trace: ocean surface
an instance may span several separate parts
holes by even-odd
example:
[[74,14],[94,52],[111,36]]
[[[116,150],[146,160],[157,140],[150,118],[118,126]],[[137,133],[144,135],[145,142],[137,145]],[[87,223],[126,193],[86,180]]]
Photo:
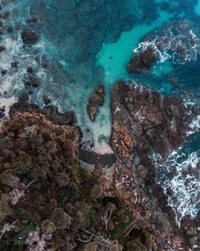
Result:
[[[10,12],[1,22],[0,28],[3,32],[0,36],[0,45],[4,45],[6,49],[0,53],[0,70],[6,69],[8,74],[0,75],[0,108],[5,106],[5,116],[8,115],[9,106],[14,103],[25,89],[32,92],[29,101],[44,106],[43,95],[49,96],[52,104],[58,105],[60,111],[74,110],[78,119],[77,123],[83,131],[83,147],[102,153],[108,153],[112,151],[108,144],[111,131],[111,117],[109,107],[109,94],[115,81],[120,78],[126,81],[136,81],[141,84],[147,85],[149,89],[156,90],[165,95],[179,94],[184,100],[185,104],[200,106],[200,31],[199,27],[200,21],[200,1],[194,0],[176,0],[172,1],[162,0],[65,0],[55,1],[51,0],[18,0],[12,1],[0,0],[0,13]],[[168,197],[168,203],[175,208],[178,223],[185,214],[195,217],[200,208],[200,165],[199,161],[200,151],[200,120],[198,116],[192,123],[190,132],[191,140],[165,159],[155,154],[150,156],[157,167],[158,172],[157,179],[158,183],[162,184]],[[125,67],[134,53],[145,48],[148,42],[143,38],[150,34],[154,38],[150,42],[159,52],[159,59],[146,74],[128,74]],[[90,121],[86,112],[86,106],[88,98],[97,84],[106,84],[106,93],[105,104],[100,108],[94,123]],[[36,32],[40,37],[38,42],[30,47],[23,46],[21,35],[22,29],[30,29]],[[41,84],[36,88],[23,85],[28,78],[27,67],[32,67],[35,77]],[[176,54],[177,46],[186,45],[186,49],[181,57]],[[167,45],[161,52],[159,49],[167,35],[169,40]],[[17,67],[11,67],[11,63],[17,61]],[[195,169],[195,175],[187,170],[191,168]],[[13,28],[12,32],[5,32],[9,27]],[[170,195],[169,189],[173,190],[173,196]],[[189,26],[189,32],[184,32]],[[192,45],[188,41],[195,41]],[[176,175],[169,175],[172,171]]]

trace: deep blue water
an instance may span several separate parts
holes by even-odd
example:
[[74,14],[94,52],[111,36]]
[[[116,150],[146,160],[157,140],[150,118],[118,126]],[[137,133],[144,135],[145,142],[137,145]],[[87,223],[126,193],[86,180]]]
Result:
[[[200,2],[192,0],[176,0],[172,1],[156,0],[108,0],[61,0],[57,1],[49,0],[19,0],[14,2],[2,0],[0,4],[3,11],[10,10],[10,16],[3,22],[4,30],[9,26],[14,27],[13,32],[9,34],[4,32],[0,38],[0,44],[4,44],[7,49],[0,54],[0,70],[5,69],[9,72],[0,78],[0,86],[1,90],[0,105],[8,107],[13,103],[24,89],[24,82],[27,77],[27,66],[31,66],[40,83],[39,87],[32,89],[33,93],[30,97],[30,102],[34,102],[42,106],[44,105],[42,95],[48,95],[51,99],[53,104],[57,105],[61,111],[74,110],[84,134],[84,142],[87,147],[93,145],[93,150],[104,152],[111,151],[108,144],[111,128],[111,121],[109,107],[109,93],[113,84],[118,78],[133,80],[148,85],[150,89],[157,89],[161,94],[170,95],[177,94],[183,97],[187,105],[189,103],[200,106],[200,59],[199,55],[200,35],[199,23],[200,19]],[[175,207],[179,215],[176,219],[180,220],[183,215],[188,214],[194,217],[199,209],[199,201],[200,185],[198,185],[198,177],[185,177],[182,171],[192,164],[193,168],[198,165],[200,148],[199,123],[198,118],[195,125],[191,131],[191,141],[169,156],[167,160],[160,160],[158,156],[154,156],[158,170],[158,181],[164,186],[166,193],[169,186],[174,190],[175,198],[169,198],[169,203]],[[171,34],[170,46],[166,47],[157,63],[148,71],[143,74],[127,74],[126,65],[134,52],[140,46],[144,36],[150,33],[155,40],[154,44],[165,38],[167,33]],[[106,85],[106,100],[104,106],[100,109],[95,123],[91,123],[87,116],[85,107],[89,96],[96,86],[101,83]],[[23,46],[21,38],[21,31],[26,28],[31,29],[40,35],[39,42],[33,46],[28,48]],[[181,57],[175,53],[177,46],[181,44],[187,47],[186,53]],[[172,168],[178,170],[174,178],[167,177]],[[10,67],[10,63],[18,60],[18,67],[14,69]],[[180,23],[186,20],[189,27],[185,29]],[[189,41],[194,38],[196,46],[190,46]],[[195,189],[191,189],[193,181],[196,185]],[[44,60],[49,67],[43,67]],[[186,183],[186,178],[191,181]],[[163,168],[167,172],[162,172]]]

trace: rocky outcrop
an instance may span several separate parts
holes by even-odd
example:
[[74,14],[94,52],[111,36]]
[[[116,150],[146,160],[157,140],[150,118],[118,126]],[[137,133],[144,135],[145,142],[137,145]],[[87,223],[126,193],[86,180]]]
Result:
[[33,103],[32,104],[28,103],[29,97],[27,93],[22,93],[19,99],[19,101],[11,106],[9,112],[10,117],[13,118],[16,113],[19,112],[34,112],[43,114],[50,120],[54,123],[56,124],[63,125],[71,125],[75,123],[76,121],[76,116],[74,112],[73,111],[69,111],[62,113],[59,112],[57,107],[53,105],[49,106],[46,106],[40,109],[39,106]]
[[149,46],[148,47],[144,49],[146,50],[142,50],[134,55],[131,59],[128,65],[127,66],[127,71],[130,73],[134,73],[143,72],[143,70],[151,68],[151,67],[155,61],[159,58],[159,56],[157,52],[153,47]]
[[184,106],[181,99],[177,97],[161,97],[159,93],[149,91],[144,87],[140,87],[134,84],[127,85],[122,81],[118,81],[115,85],[111,93],[112,131],[110,143],[116,158],[116,168],[114,176],[115,184],[116,188],[122,192],[125,197],[128,204],[132,207],[135,217],[139,219],[143,219],[147,228],[152,228],[155,232],[159,233],[155,238],[152,250],[170,250],[171,246],[175,250],[188,250],[191,246],[182,229],[178,229],[175,222],[175,215],[173,209],[167,205],[167,198],[163,193],[162,187],[155,182],[156,171],[149,158],[150,151],[155,151],[164,157],[171,151],[179,147],[187,139],[188,123],[192,120],[188,113],[188,108]]
[[158,60],[165,61],[163,60],[168,59],[174,62],[179,64],[183,64],[187,61],[189,61],[192,59],[196,59],[197,54],[199,51],[199,40],[195,34],[199,34],[199,28],[194,25],[195,24],[187,20],[182,20],[178,23],[176,19],[174,20],[170,20],[165,26],[160,29],[147,34],[141,41],[137,48],[134,49],[134,53],[127,66],[127,71],[130,73],[135,73],[142,72],[142,73],[151,68],[152,65]]
[[34,31],[30,30],[24,30],[21,35],[22,40],[25,46],[30,46],[36,43],[37,43],[37,42],[39,38],[38,33],[37,35]]
[[95,120],[96,113],[98,112],[98,106],[102,106],[104,103],[104,101],[105,89],[103,85],[100,85],[96,86],[95,90],[91,95],[89,98],[87,106],[87,112],[91,121],[94,122]]

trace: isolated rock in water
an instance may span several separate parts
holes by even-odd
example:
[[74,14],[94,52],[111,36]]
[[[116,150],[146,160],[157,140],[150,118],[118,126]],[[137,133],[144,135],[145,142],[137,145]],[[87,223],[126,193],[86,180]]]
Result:
[[2,45],[0,45],[0,53],[5,50],[5,47]]
[[46,105],[47,105],[51,102],[50,98],[46,95],[43,95],[43,100],[45,104]]
[[177,230],[174,211],[172,208],[167,205],[167,198],[164,194],[161,186],[156,184],[155,179],[156,175],[156,171],[149,157],[150,147],[163,156],[165,156],[174,149],[177,149],[187,138],[187,133],[189,129],[188,123],[192,119],[187,113],[189,109],[183,105],[182,100],[178,97],[162,97],[158,92],[151,92],[143,87],[139,87],[133,84],[126,85],[123,81],[118,81],[115,85],[111,93],[112,132],[110,143],[115,155],[116,161],[116,167],[114,177],[116,189],[121,191],[125,196],[127,201],[132,207],[135,216],[141,218],[149,226],[153,227],[159,234],[154,243],[155,250],[164,250],[164,243],[172,242],[172,246],[177,244],[185,250],[189,249],[188,238],[184,236],[181,229]]
[[37,43],[38,39],[39,39],[39,35],[34,32],[35,31],[29,30],[25,30],[21,33],[23,34],[21,35],[24,45],[29,46],[33,45],[33,44]]
[[98,110],[98,107],[96,106],[101,106],[105,103],[104,102],[105,89],[103,85],[98,85],[95,89],[95,90],[91,95],[89,98],[88,103],[86,108],[87,110],[87,112],[91,121],[93,122],[95,121],[95,117]]
[[94,122],[95,121],[95,117],[98,110],[96,106],[97,105],[95,105],[91,103],[87,104],[87,112],[91,121]]
[[145,50],[140,51],[135,54],[134,54],[129,63],[127,66],[127,71],[130,73],[136,73],[144,71],[145,69],[149,69],[153,64],[159,57],[159,56],[156,50],[151,46],[147,46],[145,49]]

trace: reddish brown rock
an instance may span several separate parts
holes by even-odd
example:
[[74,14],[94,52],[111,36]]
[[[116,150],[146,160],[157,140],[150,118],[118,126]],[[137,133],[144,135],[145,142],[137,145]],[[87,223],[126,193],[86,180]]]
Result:
[[104,101],[105,89],[103,85],[100,85],[96,86],[95,90],[90,96],[88,100],[88,103],[86,108],[87,110],[87,112],[91,121],[94,122],[95,120],[96,113],[98,112],[98,106],[102,106],[104,103]]
[[159,93],[149,91],[143,87],[139,87],[133,84],[126,85],[123,81],[118,81],[115,85],[111,93],[112,132],[110,143],[116,158],[116,166],[114,178],[116,189],[120,191],[126,199],[127,203],[132,207],[136,219],[143,219],[145,227],[154,229],[155,239],[154,244],[155,250],[170,250],[171,247],[177,246],[177,250],[189,250],[190,246],[188,239],[185,235],[184,229],[178,229],[175,220],[174,210],[167,205],[167,198],[164,194],[161,186],[156,184],[155,178],[156,174],[156,170],[148,156],[151,148],[158,153],[165,156],[174,149],[178,148],[187,139],[188,122],[191,118],[187,114],[188,108],[184,106],[182,100],[178,97],[161,97]]

